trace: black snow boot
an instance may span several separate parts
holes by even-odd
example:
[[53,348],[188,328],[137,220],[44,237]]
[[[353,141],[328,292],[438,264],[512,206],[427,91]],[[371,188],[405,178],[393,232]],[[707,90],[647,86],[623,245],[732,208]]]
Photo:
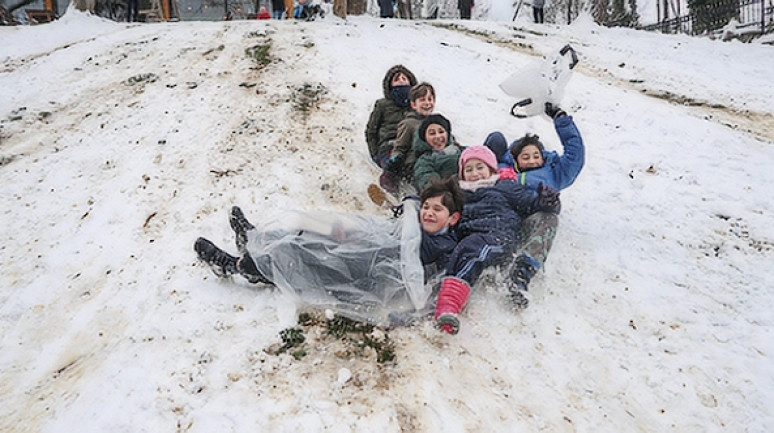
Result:
[[509,290],[511,299],[516,309],[524,309],[528,307],[529,302],[523,292],[528,291],[528,286],[531,279],[537,272],[540,264],[527,255],[522,254],[515,259],[511,267],[510,272],[511,282],[509,286]]
[[242,211],[238,206],[232,206],[231,213],[229,220],[231,227],[235,233],[236,246],[239,252],[243,255],[247,253],[246,247],[247,241],[247,231],[254,229],[255,227],[247,220]]
[[522,291],[511,288],[509,288],[510,294],[510,298],[513,305],[516,310],[522,310],[526,309],[529,305],[529,301],[526,297]]
[[273,285],[273,282],[267,278],[259,271],[252,258],[249,254],[245,254],[237,263],[237,271],[252,284],[260,283]]
[[216,246],[210,241],[201,237],[196,240],[194,245],[194,249],[197,253],[200,259],[209,265],[214,273],[220,277],[228,277],[238,272],[237,269],[237,258],[230,255]]

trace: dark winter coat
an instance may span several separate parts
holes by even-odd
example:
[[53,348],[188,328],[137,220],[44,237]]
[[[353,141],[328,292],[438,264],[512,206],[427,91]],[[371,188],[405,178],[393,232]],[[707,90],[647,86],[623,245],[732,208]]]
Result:
[[509,257],[517,245],[522,221],[527,216],[538,211],[556,212],[556,208],[543,208],[538,204],[538,193],[511,180],[501,180],[492,186],[479,188],[474,191],[463,189],[465,203],[460,221],[455,227],[460,241],[450,256],[447,265],[447,275],[463,279],[470,285],[474,285],[485,268],[501,263]]
[[556,208],[541,208],[538,203],[538,195],[536,191],[518,184],[511,180],[500,180],[493,186],[480,188],[475,191],[463,190],[465,202],[461,218],[457,226],[457,233],[461,239],[473,233],[487,233],[493,236],[501,246],[517,245],[519,231],[523,218],[535,212],[540,211],[556,212]]
[[367,124],[365,133],[370,155],[375,161],[380,154],[380,148],[390,149],[388,144],[396,138],[397,134],[398,125],[404,118],[406,114],[412,111],[410,107],[401,107],[390,97],[391,83],[393,77],[399,72],[404,74],[408,77],[409,81],[412,86],[417,83],[415,76],[406,68],[400,65],[396,65],[388,70],[383,79],[382,88],[384,97],[377,100],[374,105]]
[[580,133],[573,121],[572,116],[561,116],[553,122],[563,148],[563,152],[561,156],[555,151],[543,151],[544,163],[542,167],[521,172],[516,172],[518,182],[535,190],[541,182],[558,190],[566,189],[574,182],[584,166],[585,158],[585,148]]
[[474,4],[474,0],[458,0],[458,8],[460,11],[460,15],[462,19],[470,19],[471,15],[471,10]]
[[[450,230],[442,234],[429,234],[423,231],[420,252],[420,259],[425,268],[425,276],[429,279],[436,271],[445,269],[450,255],[457,244],[457,236],[454,231]],[[433,267],[428,269],[429,265]]]
[[412,149],[416,159],[413,170],[413,183],[419,192],[429,185],[431,179],[436,178],[441,179],[452,175],[456,175],[458,170],[458,162],[462,150],[449,135],[447,146],[444,150],[435,150],[424,140],[420,138],[416,133]]
[[394,13],[392,0],[379,0],[380,12],[380,18],[394,18]]

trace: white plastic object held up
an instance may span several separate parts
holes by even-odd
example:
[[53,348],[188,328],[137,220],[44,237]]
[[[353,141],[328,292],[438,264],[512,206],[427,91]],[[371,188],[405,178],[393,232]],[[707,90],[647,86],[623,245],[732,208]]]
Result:
[[539,115],[544,112],[546,101],[558,106],[563,98],[565,88],[571,76],[573,68],[578,64],[578,58],[576,52],[568,43],[554,55],[534,62],[506,78],[499,86],[508,95],[514,97],[518,100],[511,108],[511,114],[516,117],[523,118]]

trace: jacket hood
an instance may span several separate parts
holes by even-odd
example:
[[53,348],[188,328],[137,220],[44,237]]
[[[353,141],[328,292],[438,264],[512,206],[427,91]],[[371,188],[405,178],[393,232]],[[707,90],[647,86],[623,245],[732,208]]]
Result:
[[394,76],[398,73],[402,73],[408,77],[411,87],[417,84],[416,78],[412,72],[409,69],[402,65],[395,65],[388,70],[383,79],[383,89],[384,97],[390,99],[390,84]]

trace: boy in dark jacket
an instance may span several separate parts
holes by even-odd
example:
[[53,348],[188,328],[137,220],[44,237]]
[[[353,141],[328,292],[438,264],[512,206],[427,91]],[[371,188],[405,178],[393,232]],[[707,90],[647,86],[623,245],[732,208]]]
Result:
[[377,100],[369,117],[365,132],[370,156],[382,169],[385,161],[383,157],[390,152],[397,133],[397,126],[411,109],[409,98],[409,92],[412,86],[418,84],[414,74],[403,65],[395,65],[388,70],[383,79],[382,86],[384,97]]
[[201,260],[208,264],[216,275],[225,277],[238,274],[252,283],[274,284],[306,305],[333,309],[356,320],[381,321],[386,317],[385,310],[401,311],[423,305],[430,293],[423,280],[429,279],[446,266],[449,255],[456,245],[456,234],[450,229],[459,219],[462,206],[462,194],[454,180],[433,183],[420,195],[421,207],[414,216],[419,219],[419,226],[413,220],[386,220],[369,216],[342,214],[323,222],[318,215],[288,212],[282,216],[287,225],[258,230],[245,217],[240,208],[232,207],[230,223],[236,235],[236,243],[242,257],[232,256],[204,238],[197,239],[193,247]]

